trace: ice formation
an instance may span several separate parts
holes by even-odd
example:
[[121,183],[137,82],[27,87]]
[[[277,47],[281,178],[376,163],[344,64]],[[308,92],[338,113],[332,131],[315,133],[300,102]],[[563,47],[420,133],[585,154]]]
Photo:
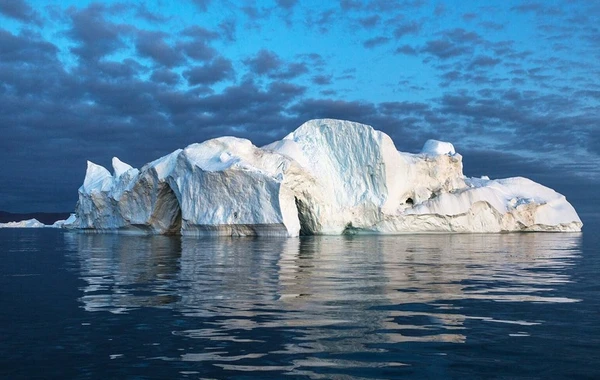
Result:
[[65,228],[76,221],[76,214],[72,213],[71,213],[69,217],[65,220],[59,220],[55,221],[52,225],[47,225],[47,227],[56,228]]
[[75,214],[71,214],[70,218],[66,220],[56,220],[52,225],[47,225],[41,222],[34,218],[26,220],[19,221],[15,221],[4,223],[0,223],[0,228],[62,228],[67,223],[71,223],[75,222],[76,218]]
[[323,119],[307,122],[281,140],[260,148],[245,139],[224,137],[193,144],[147,164],[139,170],[113,158],[113,173],[89,161],[84,182],[80,188],[76,216],[64,223],[64,227],[84,230],[196,235],[263,235],[296,236],[303,234],[445,232],[572,231],[580,231],[582,224],[576,212],[563,195],[525,178],[491,180],[487,177],[467,178],[462,174],[462,158],[450,143],[428,140],[419,154],[400,153],[389,136],[366,125],[346,121]]
[[40,222],[36,219],[27,219],[29,220],[16,221],[4,223],[0,223],[0,228],[43,228],[47,226]]

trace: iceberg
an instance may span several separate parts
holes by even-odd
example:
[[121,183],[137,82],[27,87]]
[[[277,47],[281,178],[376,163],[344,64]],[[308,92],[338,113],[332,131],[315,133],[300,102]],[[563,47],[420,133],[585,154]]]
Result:
[[463,175],[462,157],[449,142],[428,140],[419,154],[399,152],[389,136],[366,125],[343,120],[320,119],[308,121],[281,140],[262,147],[254,146],[249,140],[233,137],[221,137],[180,149],[136,169],[116,158],[112,160],[113,174],[101,166],[88,161],[85,179],[78,192],[79,198],[75,214],[61,226],[90,232],[107,231],[125,233],[242,236],[285,236],[372,233],[390,234],[432,232],[581,231],[582,223],[575,210],[564,196],[547,187],[522,177],[493,180],[486,177],[468,178]]
[[76,221],[76,215],[75,213],[71,213],[69,217],[65,220],[59,220],[55,221],[52,225],[47,225],[47,227],[56,228],[67,228],[73,223]]
[[76,219],[75,214],[71,214],[71,217],[67,220],[56,220],[52,225],[47,225],[41,222],[34,218],[20,221],[15,221],[4,223],[0,223],[0,228],[66,228],[65,222],[70,221],[72,224]]
[[0,228],[42,228],[47,227],[46,225],[40,222],[37,219],[33,218],[27,220],[7,222],[8,223],[0,223]]

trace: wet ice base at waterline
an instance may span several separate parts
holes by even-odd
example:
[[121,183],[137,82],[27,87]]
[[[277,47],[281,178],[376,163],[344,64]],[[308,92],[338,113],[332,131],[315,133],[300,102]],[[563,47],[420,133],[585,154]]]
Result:
[[3,263],[0,289],[3,305],[0,375],[16,379],[34,376],[74,378],[293,378],[306,379],[426,377],[540,377],[600,376],[600,369],[595,359],[600,351],[600,328],[596,320],[599,311],[597,238],[581,234],[544,234],[353,236],[278,239],[166,237],[83,234],[44,230],[0,231]]

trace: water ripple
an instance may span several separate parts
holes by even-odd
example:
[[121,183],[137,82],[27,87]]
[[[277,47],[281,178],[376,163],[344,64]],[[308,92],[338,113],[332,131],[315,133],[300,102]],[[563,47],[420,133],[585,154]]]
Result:
[[130,313],[148,308],[163,308],[171,311],[179,322],[165,321],[172,328],[172,336],[188,345],[178,351],[152,357],[160,360],[209,363],[224,371],[245,372],[269,372],[314,378],[360,378],[347,375],[346,369],[359,367],[366,378],[381,376],[381,368],[408,368],[411,364],[390,355],[414,344],[464,344],[478,325],[506,329],[506,336],[524,339],[531,336],[531,330],[546,323],[529,315],[502,316],[486,314],[487,309],[473,306],[498,304],[499,308],[526,305],[573,303],[581,300],[562,296],[559,289],[572,281],[568,270],[580,254],[581,234],[425,235],[347,237],[320,237],[296,239],[213,239],[66,234],[66,238],[75,248],[83,285],[80,303],[88,312]]

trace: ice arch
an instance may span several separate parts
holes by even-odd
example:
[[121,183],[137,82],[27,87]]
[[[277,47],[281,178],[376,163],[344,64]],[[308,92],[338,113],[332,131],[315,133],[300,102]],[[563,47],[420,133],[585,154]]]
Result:
[[182,219],[182,213],[180,204],[173,189],[166,183],[163,183],[159,188],[155,204],[149,220],[149,223],[153,231],[159,233],[169,235],[181,235]]

